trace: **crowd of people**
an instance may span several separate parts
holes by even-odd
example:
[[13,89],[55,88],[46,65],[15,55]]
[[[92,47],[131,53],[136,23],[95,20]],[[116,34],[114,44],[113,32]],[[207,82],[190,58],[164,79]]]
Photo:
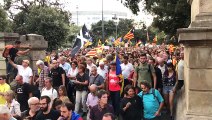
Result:
[[[158,46],[151,46],[131,47],[125,48],[121,47],[117,48],[113,47],[109,49],[104,49],[93,57],[85,56],[89,49],[81,49],[74,57],[70,57],[70,49],[63,51],[59,51],[47,52],[45,58],[42,58],[36,62],[37,71],[33,71],[30,67],[30,60],[23,60],[19,66],[15,61],[16,56],[25,54],[30,52],[30,48],[24,51],[20,51],[19,49],[21,42],[16,40],[14,47],[10,49],[9,55],[6,57],[7,69],[7,75],[0,75],[0,119],[3,120],[73,120],[116,120],[120,119],[125,120],[161,120],[161,112],[164,111],[168,116],[169,114],[171,120],[174,120],[174,101],[177,91],[180,90],[184,83],[184,59],[183,46],[178,46],[174,49],[170,49],[167,45],[163,44]],[[14,78],[17,84],[15,89],[11,90],[10,83],[7,83],[7,77],[12,73],[16,73],[15,78]],[[116,74],[117,64],[115,60],[117,56],[121,61],[121,67],[123,79]]]

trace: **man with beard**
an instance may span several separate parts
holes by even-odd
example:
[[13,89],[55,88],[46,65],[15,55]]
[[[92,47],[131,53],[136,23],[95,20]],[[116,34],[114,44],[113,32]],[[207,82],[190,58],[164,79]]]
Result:
[[63,103],[60,109],[61,113],[61,116],[57,119],[60,120],[83,120],[80,116],[80,115],[74,112],[74,105],[72,103],[68,102],[69,103]]
[[41,96],[40,101],[40,110],[38,114],[36,116],[35,120],[44,120],[48,119],[53,120],[57,120],[59,118],[60,114],[58,111],[54,110],[52,110],[50,105],[51,101],[50,97],[46,96]]

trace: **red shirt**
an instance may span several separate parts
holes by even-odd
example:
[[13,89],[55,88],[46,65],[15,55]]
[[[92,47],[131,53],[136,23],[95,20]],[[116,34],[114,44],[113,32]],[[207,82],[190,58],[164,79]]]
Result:
[[116,71],[111,71],[110,69],[109,75],[108,79],[109,77],[108,85],[109,83],[109,91],[120,91],[121,87],[119,84],[120,79],[119,78],[116,74]]

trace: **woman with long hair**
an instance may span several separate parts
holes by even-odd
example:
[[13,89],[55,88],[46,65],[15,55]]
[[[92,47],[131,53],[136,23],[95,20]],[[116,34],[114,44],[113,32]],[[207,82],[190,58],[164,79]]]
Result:
[[60,100],[62,100],[64,102],[69,101],[69,99],[67,95],[66,87],[64,85],[60,85],[62,86],[59,86],[58,91],[58,95],[60,96],[58,96]]
[[75,103],[75,99],[74,98],[76,91],[74,88],[74,86],[75,88],[74,83],[76,79],[76,75],[78,74],[78,63],[76,61],[72,61],[74,62],[71,62],[71,69],[69,69],[68,73],[68,77],[70,81],[69,81],[67,89],[68,95],[69,98],[72,103]]
[[141,120],[142,110],[141,104],[142,104],[141,100],[135,93],[135,88],[131,85],[127,85],[124,89],[125,96],[121,101],[121,115],[123,120]]
[[178,84],[176,84],[178,79],[177,78],[176,72],[172,63],[167,63],[167,70],[165,70],[163,77],[163,93],[166,105],[168,109],[169,111],[170,109],[170,114],[172,120],[173,118],[173,114],[174,98],[176,90],[176,85]]
[[13,117],[18,118],[21,116],[20,104],[14,99],[15,95],[13,91],[11,90],[10,90],[6,92],[4,96],[5,96],[6,102],[7,107],[9,108],[10,112]]

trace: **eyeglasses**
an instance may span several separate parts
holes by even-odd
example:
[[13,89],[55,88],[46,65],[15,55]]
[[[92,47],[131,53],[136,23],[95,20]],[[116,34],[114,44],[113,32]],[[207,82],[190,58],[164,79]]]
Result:
[[40,105],[40,103],[36,103],[34,104],[30,104],[33,105]]

